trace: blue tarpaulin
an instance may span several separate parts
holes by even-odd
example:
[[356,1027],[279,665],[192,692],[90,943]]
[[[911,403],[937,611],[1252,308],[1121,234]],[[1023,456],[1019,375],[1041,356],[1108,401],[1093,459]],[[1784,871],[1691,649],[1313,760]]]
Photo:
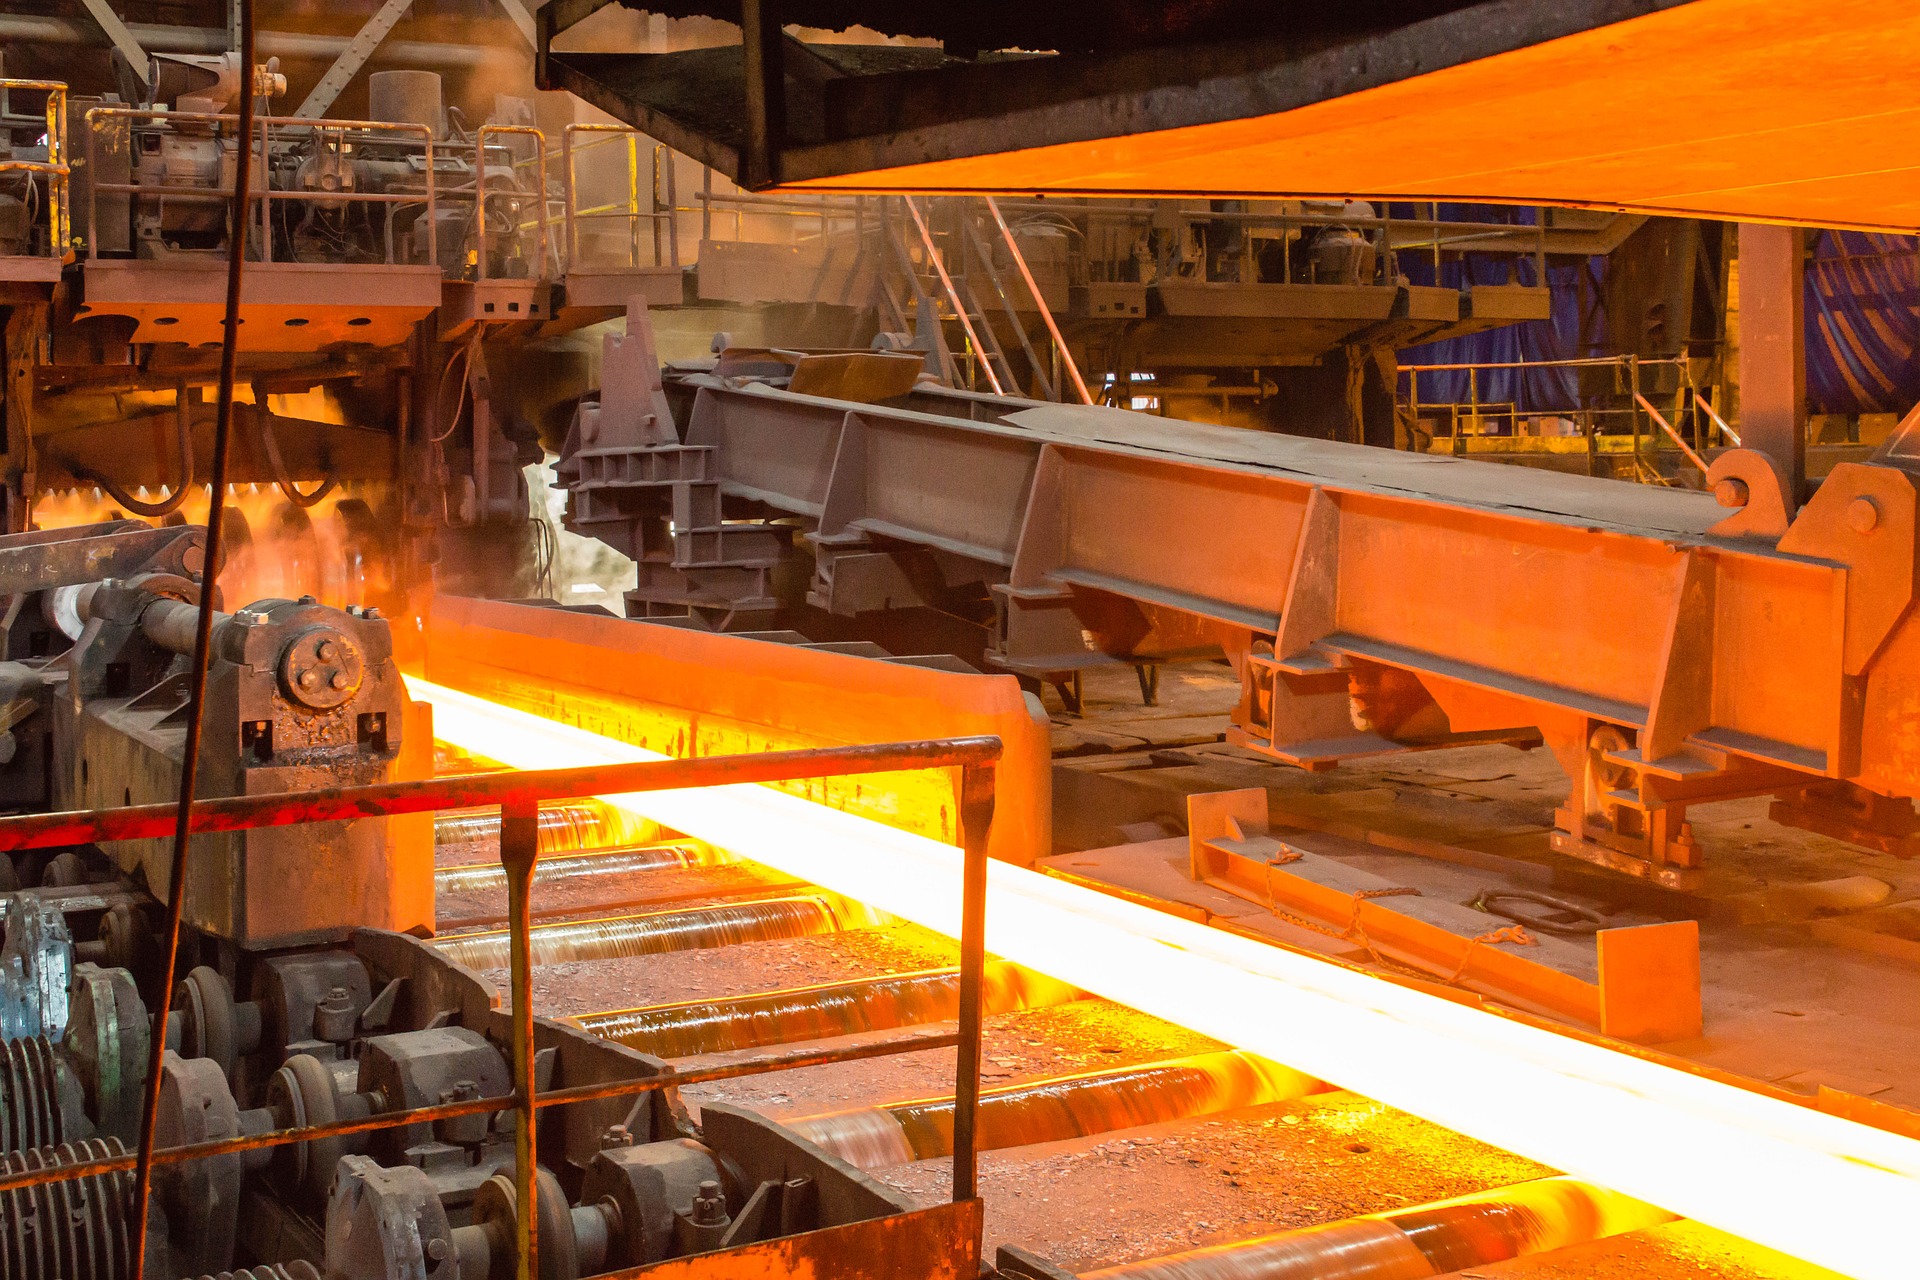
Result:
[[[1398,355],[1401,364],[1477,364],[1567,359],[1606,353],[1607,330],[1602,291],[1607,259],[1597,257],[1550,265],[1546,273],[1553,303],[1549,319],[1519,323],[1403,349]],[[1398,253],[1400,271],[1414,284],[1460,288],[1470,284],[1537,284],[1533,257],[1477,252],[1443,258],[1437,281],[1431,256],[1418,249]],[[1514,403],[1521,412],[1563,410],[1581,404],[1575,369],[1527,369],[1480,371],[1477,395],[1482,403]],[[1533,226],[1537,216],[1533,208],[1471,204],[1440,204],[1438,216],[1444,220]],[[1467,402],[1469,375],[1462,371],[1422,373],[1418,386],[1423,403]],[[1391,204],[1388,213],[1395,218],[1421,219],[1430,216],[1428,205]],[[1401,397],[1407,394],[1408,376],[1401,374]]]
[[[1822,230],[1810,235],[1805,288],[1809,412],[1819,414],[1905,413],[1920,401],[1920,237]],[[1493,363],[1617,354],[1609,348],[1602,293],[1607,259],[1596,257],[1547,268],[1553,306],[1550,318],[1442,340],[1400,351],[1401,364]],[[1482,402],[1514,403],[1523,414],[1583,405],[1574,370],[1483,370],[1478,382]],[[1460,287],[1468,283],[1534,283],[1533,259],[1478,252],[1444,259],[1436,282],[1431,257],[1419,250],[1399,253],[1400,270],[1415,284]],[[1442,204],[1438,216],[1453,220],[1534,225],[1534,209],[1486,205]],[[1465,402],[1468,397],[1466,373],[1424,373],[1420,380],[1420,399],[1428,403]],[[1393,204],[1391,216],[1416,220],[1430,216],[1426,205]],[[1407,394],[1407,378],[1401,375],[1401,395]]]
[[1805,284],[1805,315],[1809,412],[1834,414],[1907,413],[1920,399],[1920,271],[1920,237],[1824,230],[1811,236]]

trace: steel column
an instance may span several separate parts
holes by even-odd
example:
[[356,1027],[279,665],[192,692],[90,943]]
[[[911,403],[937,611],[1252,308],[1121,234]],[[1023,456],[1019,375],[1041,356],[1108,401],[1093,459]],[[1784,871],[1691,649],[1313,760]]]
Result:
[[1798,507],[1805,489],[1806,365],[1804,294],[1805,232],[1799,228],[1747,223],[1739,226],[1739,358],[1740,430],[1745,446],[1771,455],[1786,471],[1789,515]]

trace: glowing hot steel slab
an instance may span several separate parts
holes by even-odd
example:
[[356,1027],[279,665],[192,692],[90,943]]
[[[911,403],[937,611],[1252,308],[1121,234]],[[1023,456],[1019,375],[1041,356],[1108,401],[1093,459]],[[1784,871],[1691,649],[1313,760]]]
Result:
[[[1911,1277],[1910,1223],[1920,1214],[1920,1143],[1451,1002],[996,862],[990,872],[987,948],[1000,956],[1624,1194],[1841,1273],[1877,1280]],[[958,931],[961,864],[957,849],[764,788],[741,786],[604,799],[725,849],[953,937]],[[416,680],[413,696],[433,702],[437,736],[515,767],[552,767],[649,758],[636,747]]]

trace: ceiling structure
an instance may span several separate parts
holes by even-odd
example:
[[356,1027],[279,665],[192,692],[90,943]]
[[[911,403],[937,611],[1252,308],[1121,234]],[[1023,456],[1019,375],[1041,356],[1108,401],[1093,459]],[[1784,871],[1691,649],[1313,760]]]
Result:
[[[659,55],[567,53],[553,38],[608,0],[557,0],[541,13],[544,77],[758,188],[1183,196],[1354,195],[1596,207],[1650,213],[1897,230],[1920,229],[1920,163],[1909,143],[1920,130],[1920,73],[1901,51],[1920,48],[1920,10],[1856,0],[1505,0],[1469,5],[1381,3],[1262,5],[1210,0],[1155,7],[1171,15],[1157,42],[1094,38],[1144,22],[1138,0],[1091,0],[1083,5],[974,7],[966,23],[933,17],[907,22],[881,0],[671,0],[667,10],[741,19],[760,44]],[[775,24],[826,19],[950,41],[942,49],[800,43]],[[1065,13],[1091,33],[1075,44],[1036,54],[1032,37],[1060,34]],[[955,41],[1028,52],[955,56]],[[783,94],[758,91],[778,76]]]

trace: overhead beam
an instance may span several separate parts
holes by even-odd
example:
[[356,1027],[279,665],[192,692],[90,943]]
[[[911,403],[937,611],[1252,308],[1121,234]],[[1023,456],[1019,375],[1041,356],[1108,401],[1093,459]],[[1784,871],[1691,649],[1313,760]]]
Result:
[[412,0],[386,0],[355,35],[299,106],[292,114],[298,119],[321,119],[411,6]]
[[148,54],[123,21],[106,0],[84,0],[86,8],[113,45],[124,57],[143,86],[151,85]]
[[532,14],[526,7],[522,0],[500,0],[501,6],[520,34],[531,49],[537,47],[536,25]]
[[[388,39],[376,50],[369,63],[427,67],[477,67],[526,61],[523,53],[499,46]],[[75,18],[0,12],[0,43],[71,47],[95,47],[111,43],[95,23]],[[132,36],[151,53],[219,54],[231,48],[226,28],[134,23],[125,25]],[[305,60],[337,59],[351,41],[346,37],[282,31],[261,31],[256,38],[258,56]]]

